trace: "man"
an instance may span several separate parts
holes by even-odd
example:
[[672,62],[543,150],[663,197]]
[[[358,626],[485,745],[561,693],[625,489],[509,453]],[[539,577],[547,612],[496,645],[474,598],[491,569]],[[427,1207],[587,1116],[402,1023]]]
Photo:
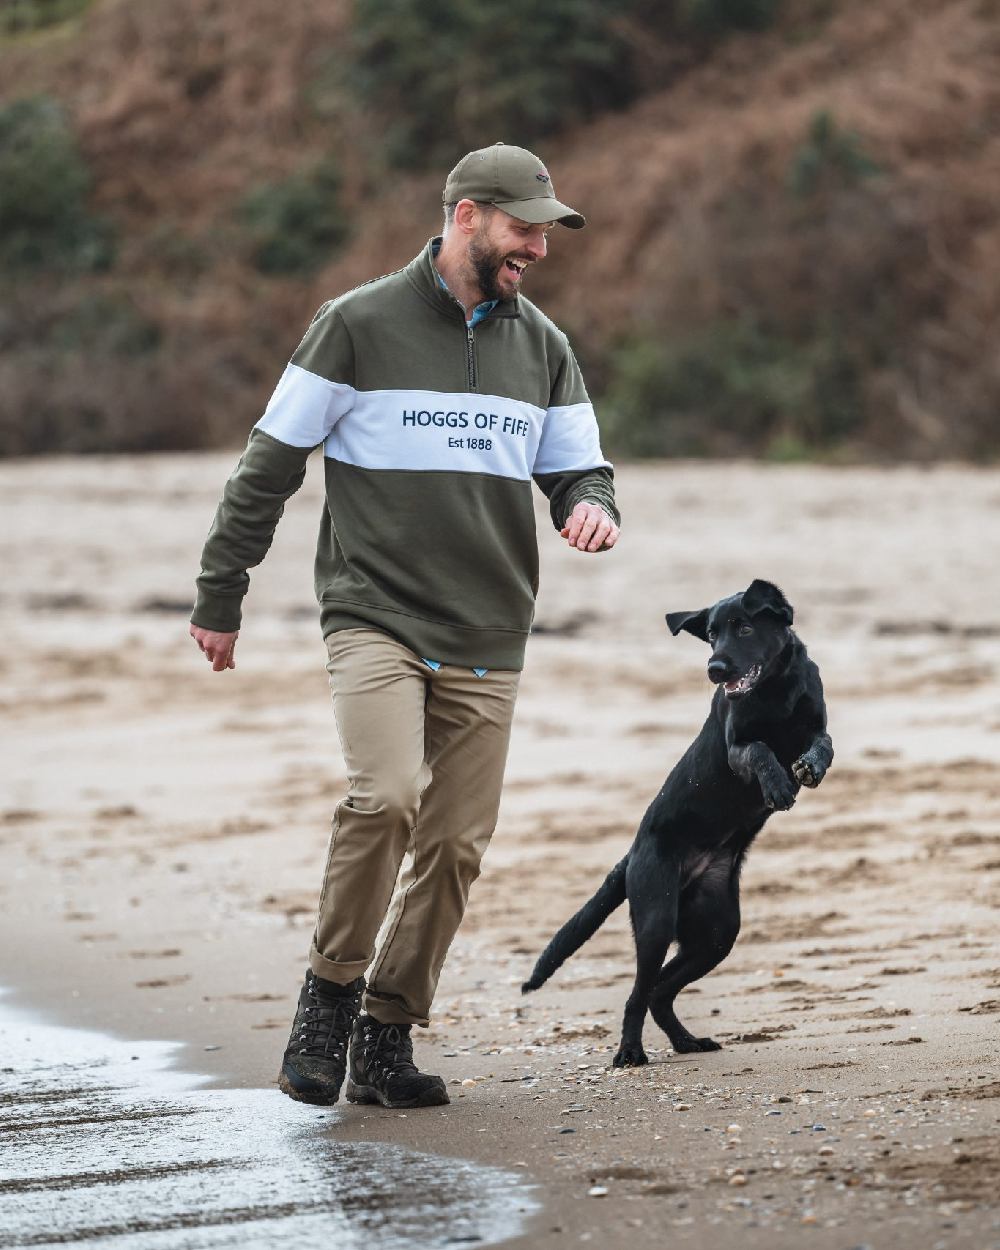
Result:
[[[349,795],[337,806],[309,964],[278,1083],[286,1094],[302,1101],[331,1105],[339,1096],[349,1057],[348,1099],[396,1108],[448,1103],[442,1078],[418,1072],[412,1057],[411,1026],[427,1024],[438,977],[496,822],[514,702],[537,586],[537,554],[530,483],[533,477],[549,499],[554,526],[576,551],[594,552],[612,547],[619,534],[611,470],[601,452],[592,408],[566,337],[518,292],[526,269],[544,258],[552,225],[581,228],[585,219],[555,198],[550,177],[537,157],[518,147],[497,144],[463,157],[445,183],[445,232],[401,271],[376,279],[322,306],[288,365],[226,489],[205,546],[191,633],[216,672],[232,668],[248,569],[263,559],[286,500],[301,484],[310,451],[323,444],[327,494],[314,569],[336,718],[349,776]],[[407,850],[413,861],[396,883]]]

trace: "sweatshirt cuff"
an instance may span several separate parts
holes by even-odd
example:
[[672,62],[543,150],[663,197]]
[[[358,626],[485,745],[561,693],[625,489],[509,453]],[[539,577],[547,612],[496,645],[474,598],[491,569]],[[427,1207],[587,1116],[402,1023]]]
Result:
[[191,618],[191,623],[198,627],[222,633],[237,632],[240,627],[242,598],[215,594],[199,589],[194,609]]
[[608,498],[595,498],[596,493],[591,485],[591,488],[582,492],[577,496],[571,494],[566,503],[566,516],[564,524],[568,523],[576,506],[581,503],[588,503],[599,507],[617,527],[621,525],[621,517],[614,503]]

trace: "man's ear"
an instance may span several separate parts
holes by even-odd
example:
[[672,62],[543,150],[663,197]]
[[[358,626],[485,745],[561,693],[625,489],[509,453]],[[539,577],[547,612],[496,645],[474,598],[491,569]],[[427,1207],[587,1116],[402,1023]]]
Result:
[[782,592],[775,584],[756,578],[744,593],[742,599],[743,610],[751,617],[763,612],[771,612],[786,626],[792,626],[794,611]]
[[468,235],[474,234],[478,228],[483,206],[468,198],[464,198],[455,204],[454,219],[455,223],[461,232]]
[[675,637],[681,630],[687,631],[703,641],[708,641],[707,634],[707,623],[709,609],[705,608],[695,612],[684,612],[666,613],[665,620],[671,632]]

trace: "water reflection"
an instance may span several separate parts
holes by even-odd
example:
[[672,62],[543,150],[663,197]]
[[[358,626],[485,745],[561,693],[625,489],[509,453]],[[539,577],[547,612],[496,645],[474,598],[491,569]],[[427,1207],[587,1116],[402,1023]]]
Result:
[[382,1145],[337,1142],[330,1129],[339,1112],[294,1104],[274,1090],[203,1090],[204,1079],[167,1069],[177,1044],[124,1042],[95,1033],[44,1025],[0,1002],[0,1247],[55,1246],[77,1241],[137,1250],[184,1250],[295,1245],[297,1250],[349,1250],[376,1245],[382,1250],[492,1244],[517,1235],[537,1203],[519,1177],[503,1171]]

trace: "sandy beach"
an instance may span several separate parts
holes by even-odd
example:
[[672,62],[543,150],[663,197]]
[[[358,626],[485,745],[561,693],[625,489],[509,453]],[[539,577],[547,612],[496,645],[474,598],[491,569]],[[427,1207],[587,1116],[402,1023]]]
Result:
[[[623,465],[616,476],[625,525],[619,549],[594,558],[564,549],[539,502],[542,587],[517,716],[500,824],[443,977],[432,1027],[418,1037],[418,1059],[450,1081],[451,1106],[407,1115],[342,1105],[317,1128],[316,1150],[381,1142],[518,1173],[537,1204],[515,1246],[690,1247],[977,1250],[1000,1246],[1000,708],[995,690],[1000,664],[1000,478],[969,468],[876,470],[737,464]],[[0,813],[0,981],[17,1007],[51,1023],[141,1041],[183,1042],[170,1061],[226,1090],[273,1089],[307,954],[332,810],[345,788],[310,577],[323,476],[314,462],[251,586],[234,672],[213,675],[186,633],[200,547],[234,454],[0,463],[3,761]],[[541,992],[523,999],[518,988],[543,945],[625,851],[648,801],[703,721],[710,697],[702,643],[666,632],[663,612],[702,607],[757,578],[776,580],[796,607],[796,627],[823,672],[836,757],[825,783],[769,822],[750,855],[743,879],[743,931],[729,960],[679,999],[678,1015],[694,1032],[723,1042],[718,1053],[678,1056],[647,1021],[648,1068],[618,1073],[609,1066],[634,965],[624,908]],[[425,1244],[447,1244],[445,1217]]]

